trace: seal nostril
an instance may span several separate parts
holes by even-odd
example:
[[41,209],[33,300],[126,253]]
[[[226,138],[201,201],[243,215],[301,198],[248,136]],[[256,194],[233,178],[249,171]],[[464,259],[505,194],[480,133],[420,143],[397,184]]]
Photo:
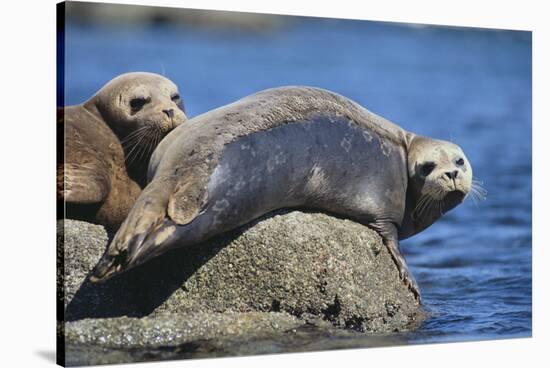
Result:
[[451,172],[446,172],[445,174],[449,179],[453,179],[457,178],[458,174],[458,170],[455,170]]
[[166,109],[162,111],[170,118],[173,118],[174,114],[174,110],[172,109]]

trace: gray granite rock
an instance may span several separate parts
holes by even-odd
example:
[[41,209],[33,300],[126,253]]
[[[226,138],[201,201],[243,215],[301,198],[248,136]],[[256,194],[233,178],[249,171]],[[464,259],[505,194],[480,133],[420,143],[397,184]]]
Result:
[[137,348],[145,346],[153,348],[160,347],[179,346],[189,342],[223,338],[227,336],[253,338],[261,337],[275,333],[288,331],[302,326],[305,322],[285,313],[274,313],[252,312],[245,313],[229,312],[220,313],[202,312],[182,315],[167,313],[141,318],[122,317],[102,319],[86,319],[65,323],[65,335],[67,340],[75,344],[96,345],[113,348]]
[[[402,331],[414,328],[422,321],[424,313],[412,294],[399,279],[398,272],[389,254],[376,233],[366,227],[351,221],[332,217],[324,214],[293,211],[274,215],[259,220],[242,229],[215,238],[205,244],[169,252],[137,268],[101,284],[90,284],[87,277],[106,248],[109,236],[101,226],[70,220],[60,223],[58,234],[61,246],[58,252],[58,261],[65,274],[59,274],[58,283],[65,288],[58,296],[65,307],[65,334],[68,343],[105,344],[113,347],[122,342],[122,330],[126,329],[138,346],[153,346],[169,341],[185,342],[230,334],[242,334],[252,336],[280,331],[273,324],[290,329],[307,323],[322,324],[368,332]],[[213,332],[210,336],[202,332],[209,322]]]

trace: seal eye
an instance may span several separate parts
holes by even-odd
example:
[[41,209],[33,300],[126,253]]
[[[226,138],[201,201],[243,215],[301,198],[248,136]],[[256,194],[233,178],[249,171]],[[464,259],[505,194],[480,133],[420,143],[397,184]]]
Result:
[[144,97],[140,97],[138,98],[134,98],[130,101],[130,105],[133,111],[137,111],[141,109],[145,104],[149,102],[150,99],[142,98]]
[[180,95],[176,93],[177,94],[175,94],[171,96],[171,100],[184,112],[185,112],[185,108],[181,99]]
[[465,162],[464,162],[463,158],[459,158],[456,162],[456,164],[460,166],[464,165]]
[[421,168],[421,173],[423,176],[427,176],[435,169],[436,165],[436,164],[432,162],[428,162],[428,163],[423,164]]

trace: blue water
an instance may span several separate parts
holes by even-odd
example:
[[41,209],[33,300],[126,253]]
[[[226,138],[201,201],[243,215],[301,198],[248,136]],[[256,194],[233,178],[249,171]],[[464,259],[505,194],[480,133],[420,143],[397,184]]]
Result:
[[395,122],[410,131],[436,138],[450,140],[462,146],[472,164],[475,177],[483,182],[488,194],[487,199],[476,204],[470,199],[426,231],[401,243],[408,263],[422,290],[424,304],[431,316],[419,330],[402,336],[406,343],[458,341],[531,336],[532,268],[531,264],[532,246],[531,55],[531,33],[458,28],[428,27],[383,23],[297,18],[279,28],[262,33],[163,26],[136,28],[125,28],[67,25],[66,84],[66,105],[83,102],[110,79],[120,73],[139,70],[163,73],[179,85],[189,116],[194,116],[265,88],[284,85],[312,85],[332,90],[351,98],[370,110]]

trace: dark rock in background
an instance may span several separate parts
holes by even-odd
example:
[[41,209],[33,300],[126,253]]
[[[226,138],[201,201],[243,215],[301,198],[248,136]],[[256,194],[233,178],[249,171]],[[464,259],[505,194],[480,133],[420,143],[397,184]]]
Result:
[[167,25],[185,27],[200,27],[211,29],[263,32],[273,31],[286,25],[292,18],[269,14],[250,13],[225,11],[146,6],[100,3],[66,2],[67,17],[70,21],[85,24],[97,23],[109,25],[141,27],[145,25]]

